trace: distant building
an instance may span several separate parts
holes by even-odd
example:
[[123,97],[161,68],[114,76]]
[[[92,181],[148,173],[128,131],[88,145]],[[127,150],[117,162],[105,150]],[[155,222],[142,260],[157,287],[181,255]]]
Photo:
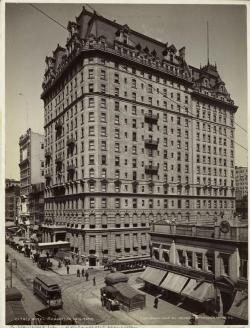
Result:
[[174,294],[179,295],[182,301],[193,302],[193,306],[198,309],[202,306],[205,311],[217,312],[220,316],[229,313],[236,313],[239,323],[246,322],[247,318],[248,260],[248,226],[235,219],[230,222],[226,220],[222,220],[214,226],[203,226],[167,223],[163,221],[153,224],[151,232],[151,260],[150,264],[142,275],[142,278],[145,282],[146,288],[152,288],[168,295]]
[[17,219],[18,213],[18,199],[20,195],[20,181],[17,181],[13,179],[6,179],[5,182],[5,209],[5,220],[7,221],[11,221],[15,224]]
[[237,167],[236,165],[235,170],[235,188],[236,188],[235,192],[236,200],[243,199],[244,196],[248,197],[248,167]]
[[29,203],[30,221],[35,225],[41,225],[44,221],[44,183],[36,183],[38,184],[34,184],[31,186],[31,190],[29,194]]
[[29,226],[35,225],[35,217],[31,213],[31,207],[30,209],[31,201],[30,195],[32,192],[32,185],[42,183],[44,182],[44,136],[38,133],[36,133],[28,129],[26,134],[22,135],[19,140],[20,154],[20,161],[19,165],[20,169],[20,183],[21,181],[20,190],[19,223]]
[[5,179],[5,188],[7,188],[11,186],[20,186],[20,181],[13,179],[7,179],[9,178]]
[[127,261],[129,257],[137,259],[148,254],[148,234],[150,222],[165,218],[175,218],[179,222],[199,223],[213,225],[218,216],[231,217],[235,210],[234,169],[234,116],[237,109],[226,88],[215,65],[208,64],[199,68],[188,65],[185,58],[185,46],[178,50],[173,44],[160,42],[129,28],[87,11],[84,7],[76,21],[68,23],[68,37],[65,48],[58,45],[51,56],[46,57],[46,70],[44,76],[42,98],[44,102],[44,113],[46,172],[44,241],[62,238],[69,240],[73,251],[82,255],[92,267],[107,258]]

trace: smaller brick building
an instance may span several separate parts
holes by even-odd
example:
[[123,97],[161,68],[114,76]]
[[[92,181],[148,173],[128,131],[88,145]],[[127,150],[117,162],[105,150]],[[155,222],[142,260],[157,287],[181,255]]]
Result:
[[18,214],[17,215],[18,210],[17,209],[18,199],[20,195],[20,182],[12,179],[6,179],[5,198],[5,220],[15,222],[16,219]]

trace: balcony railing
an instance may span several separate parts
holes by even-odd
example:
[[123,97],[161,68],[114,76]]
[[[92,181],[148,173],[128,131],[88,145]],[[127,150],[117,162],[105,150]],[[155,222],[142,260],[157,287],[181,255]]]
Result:
[[49,180],[52,179],[52,174],[50,173],[46,173],[45,175],[45,179]]
[[61,165],[63,160],[61,159],[63,158],[59,157],[55,159],[55,164],[57,165]]
[[160,115],[156,114],[145,113],[145,122],[148,123],[157,124],[157,123],[159,116]]
[[70,164],[72,165],[68,165],[67,170],[67,171],[72,173],[73,172],[75,171],[76,167],[74,164]]
[[69,147],[73,147],[75,144],[75,139],[73,138],[69,138],[67,141],[67,146]]
[[55,128],[57,131],[62,129],[62,123],[60,120],[55,123]]
[[240,242],[244,242],[248,241],[248,226],[238,227],[230,227],[229,232],[223,232],[220,230],[220,226],[206,226],[184,225],[179,225],[169,224],[165,223],[159,224],[154,224],[152,227],[152,233],[158,233],[166,235],[183,236],[187,236],[195,238],[205,238],[219,240],[227,240]]
[[46,159],[50,159],[52,155],[51,152],[52,151],[46,151],[45,153],[45,157]]
[[145,165],[145,173],[147,174],[154,175],[158,173],[158,166],[147,165],[146,167]]
[[148,148],[153,149],[157,149],[158,147],[158,140],[155,140],[145,139],[145,147]]

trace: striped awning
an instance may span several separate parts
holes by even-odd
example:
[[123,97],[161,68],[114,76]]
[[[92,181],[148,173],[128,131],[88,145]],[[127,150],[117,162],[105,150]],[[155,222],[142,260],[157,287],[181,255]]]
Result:
[[233,303],[231,307],[227,313],[227,315],[240,319],[247,321],[248,319],[248,295],[246,292],[242,291],[237,291]]
[[206,282],[197,281],[194,279],[190,279],[189,283],[187,285],[183,290],[181,294],[188,297],[200,302],[203,302],[209,299],[213,299],[216,297],[215,290],[213,284]]
[[167,276],[163,281],[160,286],[161,287],[165,289],[176,293],[180,293],[189,278],[184,276],[179,275],[171,272],[169,272]]
[[141,279],[154,285],[159,286],[159,285],[165,276],[166,276],[167,272],[168,271],[166,271],[151,267],[147,267],[140,277]]

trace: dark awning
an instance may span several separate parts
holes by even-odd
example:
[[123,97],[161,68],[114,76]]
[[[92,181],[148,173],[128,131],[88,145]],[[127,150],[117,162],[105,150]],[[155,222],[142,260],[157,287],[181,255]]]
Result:
[[6,301],[20,301],[22,298],[22,293],[15,287],[11,287],[13,288],[6,288]]
[[113,273],[109,273],[105,278],[105,280],[106,284],[111,285],[121,282],[127,282],[128,280],[128,276],[127,276],[123,273],[119,272],[115,272]]
[[128,299],[131,299],[137,296],[141,296],[146,297],[141,293],[139,292],[128,284],[129,283],[122,282],[115,284],[115,289],[117,289],[121,295]]
[[165,271],[155,268],[151,267],[147,267],[140,277],[143,280],[157,286],[159,285],[167,273],[167,271]]
[[227,315],[233,317],[247,321],[248,319],[248,296],[247,292],[241,291],[237,291],[233,303],[231,307],[227,313]]

